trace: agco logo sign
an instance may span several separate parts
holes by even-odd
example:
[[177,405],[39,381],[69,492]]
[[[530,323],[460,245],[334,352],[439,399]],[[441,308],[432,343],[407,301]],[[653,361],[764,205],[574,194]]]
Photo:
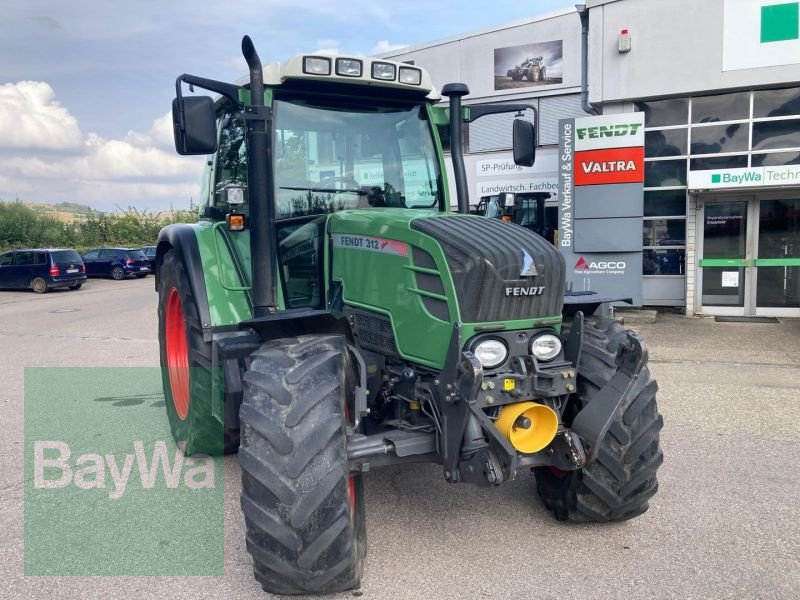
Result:
[[588,261],[582,255],[576,263],[574,269],[577,274],[624,274],[627,267],[626,261]]

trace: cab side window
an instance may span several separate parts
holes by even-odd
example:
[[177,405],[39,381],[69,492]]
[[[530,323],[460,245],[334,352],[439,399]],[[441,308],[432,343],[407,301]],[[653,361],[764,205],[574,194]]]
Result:
[[222,119],[219,143],[217,153],[213,192],[213,205],[222,208],[226,208],[225,195],[225,187],[232,185],[244,187],[245,204],[237,207],[237,212],[247,213],[247,167],[244,120],[240,116],[227,114]]

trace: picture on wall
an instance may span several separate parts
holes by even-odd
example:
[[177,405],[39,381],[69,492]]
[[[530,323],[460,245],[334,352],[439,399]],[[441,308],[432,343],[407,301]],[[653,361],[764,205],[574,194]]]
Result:
[[556,40],[494,49],[494,90],[502,90],[538,86],[561,84],[563,80],[563,61],[562,40]]

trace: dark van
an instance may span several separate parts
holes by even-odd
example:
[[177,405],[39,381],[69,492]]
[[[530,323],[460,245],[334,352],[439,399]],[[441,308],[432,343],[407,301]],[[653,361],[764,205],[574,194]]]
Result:
[[89,277],[110,277],[116,280],[123,280],[132,275],[142,279],[151,273],[151,262],[142,251],[137,249],[117,248],[97,248],[85,253],[82,257]]
[[86,279],[85,267],[80,255],[73,249],[17,249],[0,254],[0,288],[31,289],[35,292],[41,294],[46,292],[50,289],[67,287],[71,289],[79,289]]

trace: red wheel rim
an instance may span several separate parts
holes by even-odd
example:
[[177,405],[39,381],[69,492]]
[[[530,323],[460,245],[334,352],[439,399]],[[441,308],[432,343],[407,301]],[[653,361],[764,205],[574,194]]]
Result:
[[190,398],[189,389],[189,374],[188,345],[186,336],[185,323],[181,300],[177,288],[173,287],[169,292],[166,309],[165,320],[166,360],[173,406],[180,420],[185,420],[187,416]]
[[348,481],[348,492],[350,505],[351,515],[354,515],[356,507],[355,505],[356,501],[355,482],[355,476],[349,476]]

